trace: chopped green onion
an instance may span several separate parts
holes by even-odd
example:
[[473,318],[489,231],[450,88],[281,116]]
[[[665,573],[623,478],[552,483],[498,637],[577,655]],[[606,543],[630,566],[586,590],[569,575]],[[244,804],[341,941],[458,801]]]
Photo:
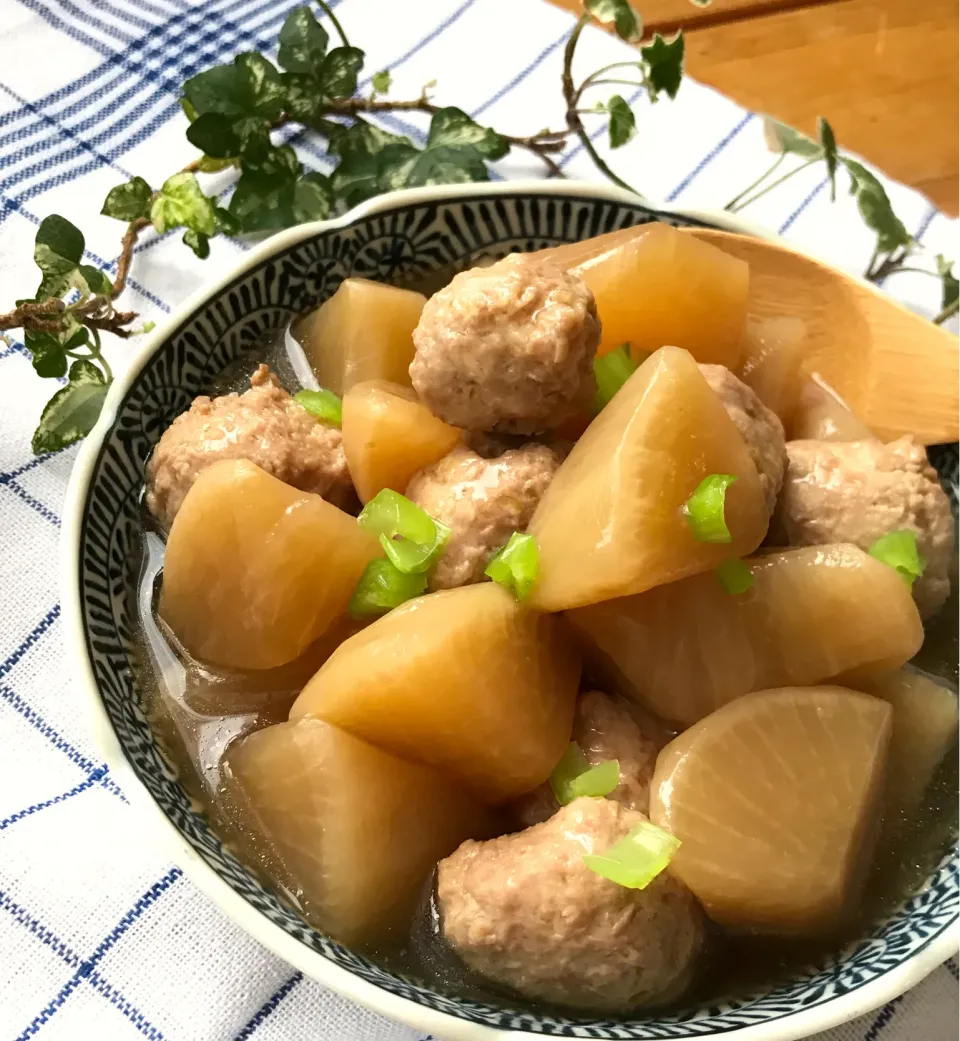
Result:
[[358,516],[358,523],[366,530],[377,536],[388,558],[399,571],[410,574],[427,572],[439,556],[450,535],[450,529],[430,516],[418,506],[404,496],[391,489],[383,489],[369,501]]
[[583,796],[600,798],[609,794],[620,784],[619,762],[615,760],[608,760],[591,767],[576,742],[571,741],[550,777],[549,782],[558,803],[565,805],[577,798]]
[[338,427],[342,427],[342,399],[331,391],[326,389],[318,390],[302,390],[295,394],[293,400],[324,423]]
[[408,574],[401,571],[385,558],[377,558],[367,565],[355,589],[349,605],[349,613],[356,618],[370,617],[383,614],[411,599],[423,594],[428,586],[426,574]]
[[724,515],[725,499],[727,488],[739,479],[734,475],[712,474],[704,478],[684,505],[683,510],[695,538],[699,541],[711,543],[732,543],[732,536],[727,526]]
[[895,569],[901,576],[908,586],[912,586],[916,579],[922,575],[926,567],[927,561],[918,551],[915,532],[908,530],[897,530],[883,535],[871,545],[868,552],[872,556]]
[[510,590],[518,601],[526,600],[533,588],[539,575],[539,552],[535,538],[531,535],[514,532],[505,546],[494,555],[483,573],[494,581]]
[[753,575],[749,567],[741,559],[733,559],[722,562],[716,569],[717,576],[725,591],[731,595],[739,595],[748,591],[753,587],[754,581]]
[[582,857],[586,866],[597,874],[626,888],[643,889],[667,867],[681,843],[672,835],[649,822],[642,822],[634,827],[626,836],[603,854],[587,854]]
[[597,388],[595,403],[598,412],[605,407],[638,367],[637,363],[630,357],[630,344],[624,344],[619,347],[595,359],[593,365]]

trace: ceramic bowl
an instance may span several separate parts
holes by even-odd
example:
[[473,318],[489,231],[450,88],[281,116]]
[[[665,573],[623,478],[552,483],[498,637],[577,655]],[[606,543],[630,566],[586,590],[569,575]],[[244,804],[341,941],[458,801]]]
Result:
[[[381,968],[316,932],[258,881],[214,835],[165,760],[144,715],[131,662],[135,599],[127,562],[134,557],[144,464],[162,431],[229,362],[255,350],[296,315],[330,297],[343,278],[354,275],[385,281],[419,278],[450,266],[467,266],[474,256],[533,250],[653,220],[755,233],[759,230],[725,215],[657,209],[619,190],[587,184],[534,182],[419,189],[377,198],[336,221],[309,224],[280,233],[245,255],[235,268],[203,288],[150,335],[126,375],[113,385],[100,421],[82,449],[73,474],[64,521],[63,602],[70,650],[105,758],[145,828],[165,843],[167,852],[211,899],[246,931],[310,977],[379,1012],[448,1041],[509,1041],[540,1035],[602,1039],[682,1039],[724,1034],[745,1041],[792,1041],[857,1016],[899,995],[958,949],[958,873],[956,848],[943,859],[925,886],[869,935],[836,957],[777,987],[724,1004],[643,1015],[626,1021],[552,1016],[487,1005],[439,993]],[[956,481],[956,446],[938,451],[937,464]]]

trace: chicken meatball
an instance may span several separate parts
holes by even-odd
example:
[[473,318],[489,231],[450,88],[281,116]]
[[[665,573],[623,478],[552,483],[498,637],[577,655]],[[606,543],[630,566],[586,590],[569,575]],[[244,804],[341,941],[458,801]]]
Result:
[[785,438],[783,425],[777,415],[765,406],[753,390],[739,379],[725,365],[701,364],[699,368],[710,386],[720,397],[726,411],[744,440],[757,469],[768,512],[773,515],[786,464]]
[[186,412],[177,417],[161,437],[147,465],[146,506],[165,528],[170,526],[191,486],[204,468],[222,459],[247,459],[279,479],[299,489],[334,498],[342,494],[350,483],[339,429],[322,423],[293,400],[266,366],[261,364],[251,379],[251,388],[242,394],[233,393],[214,398],[198,396]]
[[926,560],[925,572],[912,586],[919,612],[927,618],[941,606],[949,594],[949,568],[954,542],[954,526],[949,502],[923,447],[908,436],[886,445],[874,439],[854,442],[792,441],[787,444],[788,465],[776,517],[780,536],[790,545],[815,545],[840,542],[854,543],[867,551],[880,536],[898,530],[914,531],[919,552]]
[[492,266],[463,272],[427,301],[413,336],[416,352],[409,371],[415,390],[427,407],[446,422],[468,430],[529,434],[549,430],[591,404],[595,391],[592,363],[601,335],[593,294],[581,280],[530,255],[512,254]]
[[646,817],[607,799],[579,798],[559,811],[549,820],[518,833],[483,842],[467,841],[438,865],[437,902],[443,939],[472,971],[527,998],[596,1012],[623,1013],[679,998],[693,980],[705,942],[704,920],[695,899],[680,882],[664,871],[643,890],[625,888],[594,873],[583,861],[583,854],[606,851]]
[[[643,732],[629,709],[621,702],[599,691],[591,691],[578,698],[571,740],[577,743],[591,767],[607,760],[617,760],[620,768],[620,784],[609,796],[629,809],[647,813],[649,808],[650,786],[659,746]],[[524,828],[546,820],[560,809],[550,785],[546,783],[515,802],[511,808],[514,817]]]
[[543,444],[529,444],[519,449],[509,450],[494,459],[486,459],[465,446],[459,446],[436,463],[422,469],[409,482],[404,494],[430,515],[452,529],[449,541],[431,576],[431,589],[451,588],[482,580],[484,569],[491,556],[506,543],[513,532],[525,530],[539,501],[559,465],[557,454]]

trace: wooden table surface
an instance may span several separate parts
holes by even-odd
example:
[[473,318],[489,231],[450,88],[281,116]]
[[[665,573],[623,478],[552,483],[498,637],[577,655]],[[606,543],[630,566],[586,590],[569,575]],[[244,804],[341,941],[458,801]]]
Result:
[[[751,109],[768,114],[811,134],[819,114],[830,120],[841,148],[860,154],[893,177],[921,191],[946,213],[958,213],[958,0],[716,0],[708,7],[695,6],[690,0],[633,0],[633,5],[643,17],[647,34],[685,29],[687,72]],[[561,6],[580,12],[580,0],[553,0]]]

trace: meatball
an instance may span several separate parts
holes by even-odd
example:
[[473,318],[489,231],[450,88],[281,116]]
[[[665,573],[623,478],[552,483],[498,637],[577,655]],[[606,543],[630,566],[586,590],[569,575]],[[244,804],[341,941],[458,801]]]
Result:
[[583,854],[606,851],[646,817],[611,800],[578,798],[543,824],[485,842],[468,841],[438,866],[437,899],[443,938],[471,970],[532,1000],[601,1012],[620,1013],[677,999],[693,980],[705,941],[703,918],[695,899],[681,883],[664,871],[643,890],[625,888],[592,872],[583,861]]
[[815,545],[840,542],[853,543],[866,550],[883,534],[904,529],[914,532],[920,554],[927,559],[923,575],[914,583],[913,593],[921,614],[927,618],[941,606],[949,594],[949,569],[954,543],[954,527],[949,500],[928,460],[925,449],[908,436],[886,445],[874,439],[854,442],[792,441],[787,444],[788,463],[775,526],[788,545]]
[[699,368],[710,386],[719,396],[729,416],[744,440],[756,467],[769,514],[773,513],[785,470],[786,458],[784,428],[778,416],[764,405],[755,392],[723,365],[701,364]]
[[413,335],[416,352],[409,371],[416,392],[427,407],[446,422],[464,429],[528,434],[549,430],[591,404],[595,391],[592,363],[601,336],[593,294],[579,279],[530,255],[513,254],[489,267],[464,271],[427,301]]
[[[591,767],[607,760],[617,759],[620,769],[620,784],[609,796],[629,809],[647,813],[649,808],[650,786],[658,752],[658,745],[643,732],[629,709],[621,702],[599,691],[591,691],[578,698],[571,740],[577,743]],[[513,804],[513,816],[525,827],[547,820],[560,808],[547,782]]]
[[340,430],[322,423],[293,400],[266,366],[261,364],[251,379],[251,388],[242,394],[232,393],[211,399],[206,396],[197,397],[186,412],[177,417],[161,437],[147,465],[146,505],[164,527],[169,527],[194,481],[205,467],[224,459],[248,459],[279,479],[299,489],[327,496],[338,496],[350,485]]
[[431,577],[431,589],[452,588],[481,580],[490,557],[507,542],[512,532],[525,530],[539,501],[559,465],[557,454],[543,444],[528,444],[522,448],[507,451],[495,459],[485,459],[465,446],[459,446],[438,462],[418,471],[406,487],[406,496],[451,529],[449,541]]

